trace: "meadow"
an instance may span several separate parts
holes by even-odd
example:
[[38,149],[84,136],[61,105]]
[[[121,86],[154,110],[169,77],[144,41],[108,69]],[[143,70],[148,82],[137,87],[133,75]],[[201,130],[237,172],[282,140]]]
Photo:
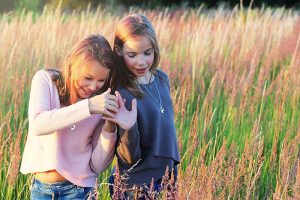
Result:
[[[59,9],[54,10],[46,9],[40,14],[28,12],[15,13],[13,12],[0,14],[0,164],[0,200],[18,200],[29,199],[30,175],[21,175],[19,169],[28,128],[27,112],[31,78],[36,71],[45,67],[58,67],[73,43],[89,34],[96,33],[102,34],[113,44],[114,26],[124,14],[138,12],[146,14],[152,21],[156,30],[161,51],[161,61],[159,66],[169,75],[171,84],[171,93],[173,101],[178,140],[182,160],[179,169],[177,199],[300,199],[300,74],[300,17],[298,12],[281,8],[240,9],[236,7],[230,10],[221,7],[215,10],[206,10],[201,7],[197,9],[175,10],[140,10],[132,8],[128,12],[120,14],[111,12],[102,8],[80,12],[64,13]],[[99,199],[109,199],[107,181],[111,167],[99,176],[98,195]]]

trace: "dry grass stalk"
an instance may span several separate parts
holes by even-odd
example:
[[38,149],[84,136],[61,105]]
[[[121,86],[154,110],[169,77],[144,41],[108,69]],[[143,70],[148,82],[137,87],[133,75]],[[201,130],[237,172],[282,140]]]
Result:
[[22,129],[18,129],[18,130],[15,141],[10,144],[10,149],[11,155],[10,160],[10,164],[8,168],[7,174],[8,180],[8,184],[12,186],[16,183],[18,177],[19,171],[19,167],[21,160],[20,144],[22,135]]
[[122,179],[120,175],[119,166],[120,165],[116,164],[116,169],[114,175],[113,193],[112,199],[116,200],[125,198],[124,195],[125,188],[125,184]]
[[292,186],[291,189],[292,194],[288,199],[292,200],[295,199],[300,199],[300,162],[299,157],[296,164],[297,164],[297,171],[294,177],[292,178],[295,178],[295,181]]

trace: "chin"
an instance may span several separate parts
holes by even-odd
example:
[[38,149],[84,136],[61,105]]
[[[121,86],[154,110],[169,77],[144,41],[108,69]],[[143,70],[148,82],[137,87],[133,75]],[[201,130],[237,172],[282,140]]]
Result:
[[135,76],[138,77],[142,77],[146,75],[146,72],[142,74],[138,73],[135,73]]
[[85,99],[91,97],[93,95],[80,95],[78,96],[82,99]]

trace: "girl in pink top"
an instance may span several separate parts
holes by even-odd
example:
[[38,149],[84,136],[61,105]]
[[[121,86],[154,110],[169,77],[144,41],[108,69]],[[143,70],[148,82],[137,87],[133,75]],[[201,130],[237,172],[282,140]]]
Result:
[[75,45],[66,58],[61,71],[50,69],[40,70],[34,76],[32,81],[29,104],[29,130],[21,166],[21,172],[25,174],[30,173],[34,175],[31,187],[31,199],[85,199],[90,198],[94,199],[93,194],[98,174],[106,169],[113,157],[116,138],[116,125],[101,117],[114,118],[114,122],[123,128],[128,130],[136,121],[136,102],[132,101],[132,111],[127,111],[123,106],[119,106],[122,99],[119,94],[112,95],[108,87],[110,70],[114,67],[114,58],[110,45],[104,37],[99,35],[91,35]]

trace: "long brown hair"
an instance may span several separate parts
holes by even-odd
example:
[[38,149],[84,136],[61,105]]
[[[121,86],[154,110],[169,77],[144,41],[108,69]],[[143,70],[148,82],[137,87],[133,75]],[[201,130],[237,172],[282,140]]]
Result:
[[[69,53],[64,60],[61,71],[51,69],[47,69],[48,71],[52,71],[52,79],[57,87],[61,104],[68,105],[73,104],[77,102],[79,97],[75,88],[75,81],[83,71],[85,67],[87,62],[91,60],[95,60],[99,62],[102,66],[111,70],[114,68],[114,56],[110,45],[106,39],[101,35],[90,35],[77,43],[72,49]],[[99,94],[108,88],[110,81],[110,75],[108,79],[102,88],[93,94],[95,95]]]
[[118,51],[122,50],[125,42],[133,38],[140,36],[147,36],[150,40],[152,44],[154,51],[154,58],[152,66],[151,65],[150,70],[154,75],[160,60],[160,54],[156,34],[151,22],[147,17],[141,14],[135,14],[129,15],[124,17],[118,24],[116,28],[114,43],[113,47],[113,51],[116,57],[116,67],[114,70],[112,80],[113,89],[119,85],[125,87],[136,96],[139,97],[143,96],[144,94],[140,87],[138,85],[136,81],[136,77],[129,71],[124,61],[123,57],[118,56]]

